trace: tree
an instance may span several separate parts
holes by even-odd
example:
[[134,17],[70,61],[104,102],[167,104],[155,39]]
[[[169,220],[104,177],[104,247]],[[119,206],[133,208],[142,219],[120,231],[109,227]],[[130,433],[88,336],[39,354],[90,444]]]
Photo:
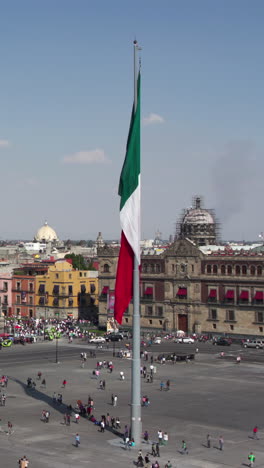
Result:
[[87,270],[89,269],[85,260],[83,256],[79,254],[78,254],[70,253],[72,254],[67,254],[65,257],[66,260],[67,258],[72,260],[72,265],[74,269],[83,270]]

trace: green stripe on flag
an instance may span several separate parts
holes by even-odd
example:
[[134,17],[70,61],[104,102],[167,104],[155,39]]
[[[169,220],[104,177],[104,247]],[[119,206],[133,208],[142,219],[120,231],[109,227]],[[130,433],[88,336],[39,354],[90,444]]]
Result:
[[139,73],[137,83],[137,107],[135,115],[134,112],[134,105],[133,107],[127,143],[126,155],[121,174],[119,184],[118,194],[119,194],[121,198],[120,203],[120,212],[124,205],[129,198],[139,185],[138,179],[140,174],[140,75]]

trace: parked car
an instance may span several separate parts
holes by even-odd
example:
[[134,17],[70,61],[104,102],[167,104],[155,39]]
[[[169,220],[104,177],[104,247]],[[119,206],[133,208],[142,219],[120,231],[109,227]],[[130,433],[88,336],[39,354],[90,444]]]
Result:
[[105,343],[106,339],[104,337],[100,336],[92,338],[88,341],[91,343]]
[[120,333],[112,333],[108,335],[107,334],[106,339],[108,341],[119,341],[123,340],[123,335]]
[[192,344],[194,343],[194,339],[190,337],[183,337],[181,338],[177,338],[173,341],[176,343],[181,343]]
[[260,340],[250,340],[245,342],[244,341],[243,346],[244,348],[248,348],[263,349],[264,347],[264,342]]
[[213,341],[214,346],[215,345],[226,346],[230,346],[232,342],[232,340],[230,338],[220,337],[219,338]]
[[161,344],[161,338],[160,337],[156,337],[153,342],[155,344]]

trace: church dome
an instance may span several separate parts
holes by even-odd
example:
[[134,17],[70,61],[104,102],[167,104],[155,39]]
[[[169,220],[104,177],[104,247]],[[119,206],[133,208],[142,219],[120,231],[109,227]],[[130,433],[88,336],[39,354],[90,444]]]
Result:
[[213,224],[215,223],[214,219],[212,215],[208,210],[201,208],[201,200],[199,197],[195,198],[195,207],[193,208],[187,209],[183,218],[183,224]]
[[43,226],[38,230],[36,236],[35,235],[35,240],[39,242],[49,242],[58,241],[58,239],[57,235],[55,231],[52,227],[49,226],[47,222],[45,222]]
[[178,237],[183,238],[188,238],[194,242],[198,245],[214,245],[216,241],[218,225],[215,218],[214,211],[205,209],[202,206],[202,202],[201,197],[195,197],[193,201],[193,206],[190,208],[184,210],[182,217],[180,221],[177,225],[177,229]]

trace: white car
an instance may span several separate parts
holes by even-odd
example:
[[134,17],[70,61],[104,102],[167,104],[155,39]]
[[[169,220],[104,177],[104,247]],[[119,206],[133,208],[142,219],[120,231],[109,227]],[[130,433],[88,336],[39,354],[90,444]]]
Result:
[[91,343],[105,343],[106,341],[104,337],[99,336],[97,337],[92,338],[88,341]]
[[153,343],[156,344],[161,344],[161,338],[159,337],[157,337],[155,338]]
[[183,337],[181,338],[177,338],[173,341],[176,343],[181,343],[192,344],[194,343],[194,339],[190,337]]

